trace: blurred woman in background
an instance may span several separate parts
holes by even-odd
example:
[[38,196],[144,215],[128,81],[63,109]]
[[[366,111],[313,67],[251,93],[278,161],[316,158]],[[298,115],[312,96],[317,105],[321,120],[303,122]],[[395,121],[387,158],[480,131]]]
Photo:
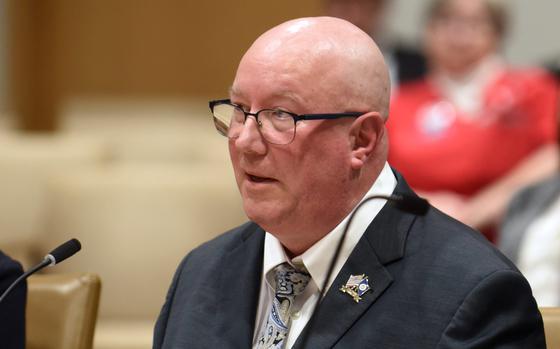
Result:
[[499,54],[500,45],[505,35],[507,24],[507,10],[502,2],[491,0],[435,0],[429,9],[425,34],[425,48],[430,70],[426,78],[418,82],[402,85],[395,95],[388,124],[390,139],[390,163],[404,175],[412,186],[440,209],[469,225],[482,230],[493,241],[492,227],[498,222],[515,190],[545,177],[553,172],[558,165],[557,150],[554,144],[556,137],[556,84],[553,78],[540,69],[514,69],[508,66]]

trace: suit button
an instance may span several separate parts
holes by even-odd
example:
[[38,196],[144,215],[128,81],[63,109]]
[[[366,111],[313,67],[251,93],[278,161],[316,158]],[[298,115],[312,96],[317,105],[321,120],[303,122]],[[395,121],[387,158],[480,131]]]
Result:
[[294,311],[296,312],[292,312],[291,317],[293,320],[297,320],[301,315],[301,312],[299,311]]

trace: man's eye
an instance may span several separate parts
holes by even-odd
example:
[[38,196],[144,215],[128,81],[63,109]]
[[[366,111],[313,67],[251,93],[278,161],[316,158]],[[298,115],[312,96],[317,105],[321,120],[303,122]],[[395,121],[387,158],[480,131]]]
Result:
[[272,116],[276,119],[281,120],[286,119],[290,119],[292,118],[290,114],[284,111],[280,110],[272,110],[271,112],[271,116]]

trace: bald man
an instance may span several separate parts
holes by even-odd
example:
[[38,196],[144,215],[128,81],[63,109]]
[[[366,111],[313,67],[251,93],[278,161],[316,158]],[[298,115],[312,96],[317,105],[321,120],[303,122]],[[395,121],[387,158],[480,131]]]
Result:
[[[390,88],[388,73],[379,49],[367,34],[345,20],[327,17],[295,19],[271,29],[256,40],[241,60],[228,99],[209,102],[218,133],[227,137],[233,169],[249,222],[228,232],[190,252],[179,265],[155,328],[153,348],[512,348],[544,348],[543,324],[528,284],[515,267],[476,232],[431,207],[425,216],[402,212],[380,200],[368,201],[356,211],[332,275],[325,284],[328,266],[351,213],[368,197],[397,193],[414,195],[405,182],[386,162],[388,149],[385,123],[387,119]],[[317,309],[314,305],[323,290],[325,295]]]

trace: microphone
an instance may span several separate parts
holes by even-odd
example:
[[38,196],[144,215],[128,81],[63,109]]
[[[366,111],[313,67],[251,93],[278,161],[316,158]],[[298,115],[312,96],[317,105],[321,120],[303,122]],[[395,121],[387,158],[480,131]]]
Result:
[[327,291],[327,287],[337,261],[349,228],[357,211],[367,202],[378,199],[385,200],[391,205],[398,209],[398,210],[416,215],[425,215],[429,209],[430,205],[426,199],[408,194],[397,193],[388,196],[386,195],[374,195],[367,198],[358,205],[351,214],[345,226],[327,270],[326,276],[324,280],[320,294],[315,303],[313,310],[306,327],[307,329],[301,342],[301,348],[305,348],[310,334],[317,310]]
[[76,253],[81,250],[81,244],[76,238],[71,239],[57,247],[44,257],[43,261],[33,267],[24,273],[13,282],[0,297],[0,304],[17,284],[31,275],[40,270],[48,266],[53,266],[61,262],[70,257]]
[[61,262],[70,257],[76,253],[81,250],[81,244],[78,240],[74,238],[75,239],[71,239],[52,250],[50,253],[45,256],[45,259],[49,259],[50,263],[49,265],[55,265]]

